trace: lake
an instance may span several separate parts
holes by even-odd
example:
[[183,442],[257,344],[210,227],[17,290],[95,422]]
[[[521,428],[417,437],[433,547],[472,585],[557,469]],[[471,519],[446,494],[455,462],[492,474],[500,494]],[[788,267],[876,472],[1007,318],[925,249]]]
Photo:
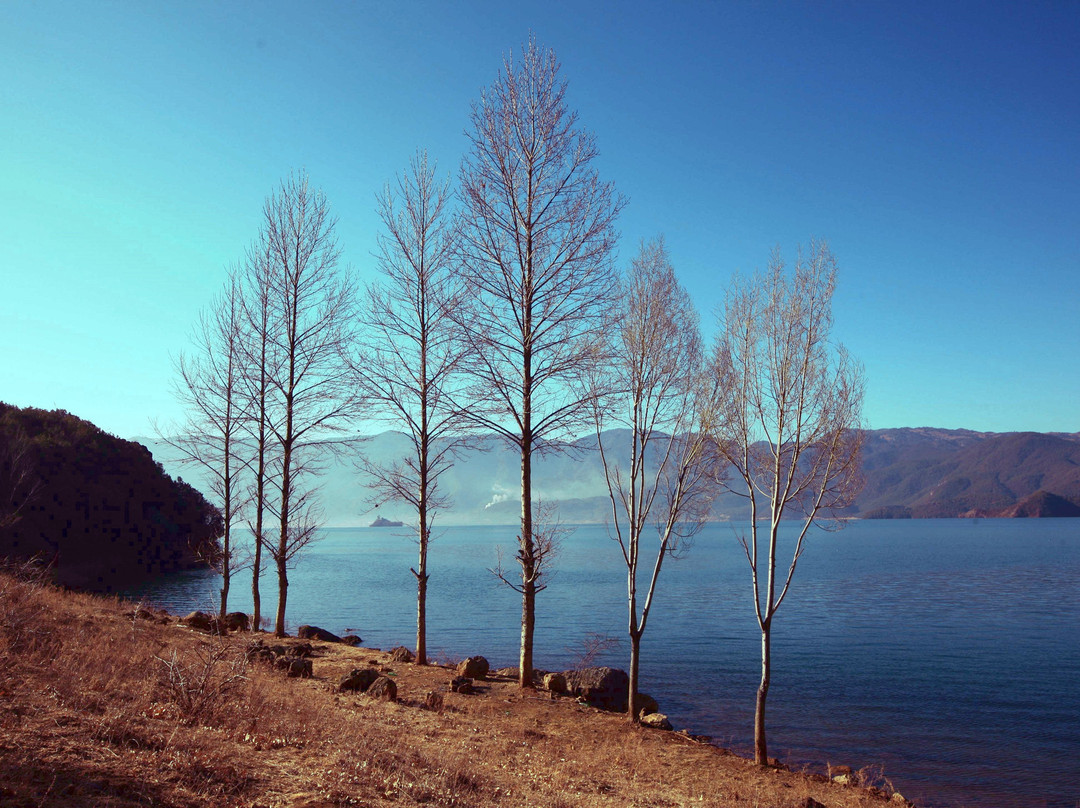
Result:
[[[1070,808],[1080,805],[1080,520],[980,520],[860,521],[836,533],[812,532],[789,595],[773,623],[773,680],[767,711],[769,753],[792,765],[880,765],[898,791],[922,804],[936,806],[1040,806]],[[700,533],[685,558],[665,562],[642,648],[642,690],[654,696],[675,725],[750,754],[754,698],[759,675],[760,637],[753,611],[749,567],[735,536],[749,525],[717,523]],[[357,631],[367,646],[415,645],[415,544],[402,528],[327,529],[290,574],[288,624],[311,623],[339,633]],[[507,563],[514,564],[515,527],[454,527],[441,530],[431,548],[428,608],[428,651],[435,660],[482,654],[496,667],[517,665],[521,597],[492,576],[499,544]],[[538,668],[558,670],[574,665],[590,635],[611,636],[620,642],[596,662],[627,668],[626,573],[618,548],[601,526],[581,526],[565,539],[547,590],[538,595],[535,659]],[[178,612],[215,609],[218,580],[207,571],[161,577],[132,594]],[[235,580],[229,609],[250,611],[250,572]],[[263,610],[274,614],[276,582],[263,573]]]

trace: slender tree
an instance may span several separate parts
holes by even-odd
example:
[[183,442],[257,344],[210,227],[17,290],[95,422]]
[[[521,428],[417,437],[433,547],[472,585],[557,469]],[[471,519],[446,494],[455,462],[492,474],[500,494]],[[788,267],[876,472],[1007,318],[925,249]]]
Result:
[[388,183],[378,199],[378,212],[384,228],[378,239],[381,282],[369,286],[361,317],[364,333],[359,370],[368,399],[380,406],[381,418],[408,435],[410,452],[385,464],[361,460],[361,465],[373,477],[377,505],[390,500],[402,500],[417,510],[418,564],[411,570],[417,581],[416,664],[426,665],[426,596],[429,578],[428,553],[436,512],[448,503],[439,489],[439,479],[453,464],[454,451],[462,445],[467,420],[451,399],[449,388],[462,360],[462,341],[456,339],[453,316],[458,316],[465,303],[461,282],[450,272],[457,232],[448,207],[450,199],[449,181],[437,181],[435,164],[421,151],[393,187]]
[[252,624],[257,631],[262,625],[261,589],[260,584],[263,567],[263,549],[272,542],[265,525],[267,515],[274,516],[268,497],[271,471],[276,466],[270,419],[274,413],[270,381],[278,369],[274,364],[276,354],[271,350],[273,333],[276,323],[271,303],[270,272],[273,265],[271,249],[264,233],[262,238],[249,249],[244,268],[244,306],[243,337],[239,343],[243,353],[243,382],[248,404],[244,426],[250,449],[247,454],[249,464],[251,516],[249,523],[253,545],[251,586],[253,607]]
[[187,423],[174,435],[162,437],[182,453],[182,461],[199,466],[206,472],[214,495],[220,506],[224,523],[221,552],[207,559],[223,577],[220,595],[220,615],[226,615],[232,577],[240,566],[233,526],[240,514],[246,500],[242,478],[242,428],[245,401],[241,387],[241,351],[242,305],[240,280],[235,272],[230,272],[225,288],[208,310],[202,314],[194,339],[196,347],[193,354],[181,354],[177,362],[176,394],[187,410]]
[[551,440],[588,424],[588,400],[574,383],[599,360],[604,313],[614,285],[613,256],[616,237],[614,223],[623,203],[611,184],[601,182],[593,163],[598,153],[594,136],[578,127],[576,114],[568,109],[556,55],[530,40],[516,63],[509,55],[498,78],[472,107],[469,150],[460,168],[463,220],[460,271],[475,305],[462,323],[469,352],[466,367],[474,382],[472,400],[487,402],[490,409],[473,411],[477,424],[496,433],[521,453],[521,525],[518,557],[521,567],[522,610],[519,676],[521,687],[532,687],[532,658],[538,554],[533,522],[532,455],[553,448]]
[[[858,463],[862,443],[861,412],[864,386],[862,370],[841,345],[831,342],[831,301],[836,281],[836,262],[825,243],[812,242],[807,254],[800,253],[793,273],[789,275],[777,250],[773,255],[767,274],[734,280],[721,316],[713,362],[718,409],[725,426],[716,441],[732,470],[728,489],[748,499],[752,519],[747,533],[739,537],[751,569],[755,612],[761,633],[761,676],[755,708],[755,760],[760,765],[768,764],[764,713],[770,684],[772,623],[788,592],[811,525],[831,527],[843,524],[832,518],[852,501],[859,487]],[[786,516],[794,522],[790,561],[778,580],[781,522]]]
[[[678,556],[707,520],[716,476],[716,454],[703,426],[703,355],[698,316],[689,296],[678,282],[662,237],[642,245],[628,272],[613,331],[613,362],[605,370],[594,405],[596,433],[611,503],[611,528],[627,569],[628,627],[631,644],[628,702],[628,719],[637,722],[640,648],[664,559]],[[604,446],[603,430],[615,426],[628,436],[629,446]],[[650,564],[649,535],[655,536],[655,557]],[[646,575],[642,599],[639,595],[639,571]]]
[[325,455],[351,442],[346,429],[360,406],[349,356],[354,349],[355,293],[351,276],[340,268],[334,221],[324,194],[311,188],[306,173],[291,176],[264,205],[264,237],[268,254],[267,281],[271,323],[267,351],[274,356],[268,381],[274,414],[265,422],[276,445],[278,467],[276,471],[278,536],[268,548],[277,570],[279,591],[274,634],[284,636],[289,564],[301,550],[316,538],[320,516],[313,477],[320,471]]

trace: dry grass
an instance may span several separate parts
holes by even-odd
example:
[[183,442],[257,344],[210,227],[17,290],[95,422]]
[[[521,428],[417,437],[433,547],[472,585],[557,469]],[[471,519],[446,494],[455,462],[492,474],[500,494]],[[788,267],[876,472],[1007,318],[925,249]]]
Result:
[[[759,769],[748,761],[681,735],[629,726],[625,720],[541,691],[521,691],[509,679],[485,682],[476,696],[445,692],[443,710],[424,709],[427,691],[447,691],[452,670],[391,663],[387,655],[373,649],[320,645],[311,679],[289,679],[280,671],[246,659],[247,636],[213,637],[131,616],[131,604],[62,591],[9,574],[0,574],[0,780],[0,804],[12,808],[166,806],[330,808],[334,806],[551,806],[555,808],[599,808],[603,806],[804,806],[810,797],[831,808],[884,805],[881,797],[861,788],[844,787],[783,770]],[[351,668],[374,664],[396,679],[399,701],[383,703],[362,694],[338,693],[335,685]]]

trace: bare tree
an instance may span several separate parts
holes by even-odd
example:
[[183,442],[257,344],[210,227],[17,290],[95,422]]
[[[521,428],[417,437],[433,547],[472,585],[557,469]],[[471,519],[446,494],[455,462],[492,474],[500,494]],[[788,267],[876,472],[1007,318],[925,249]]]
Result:
[[[678,282],[662,237],[644,244],[630,266],[612,337],[614,361],[606,370],[594,406],[596,433],[610,498],[613,533],[627,568],[628,628],[631,644],[627,717],[633,722],[639,720],[637,702],[640,660],[640,642],[648,620],[664,558],[679,556],[707,520],[716,476],[715,452],[702,423],[703,352],[698,316],[689,295]],[[605,447],[602,432],[613,426],[627,430],[630,446]],[[647,576],[643,602],[639,600],[639,571],[644,551]],[[651,534],[655,534],[655,558],[649,567],[650,549],[642,546]]]
[[176,363],[178,378],[175,387],[176,395],[187,411],[187,421],[175,435],[163,436],[164,440],[182,453],[181,461],[199,466],[207,473],[213,494],[220,504],[224,525],[221,552],[206,559],[222,576],[220,595],[220,615],[226,615],[232,576],[241,565],[232,525],[238,519],[246,499],[241,477],[243,468],[241,424],[244,420],[244,397],[241,388],[241,349],[242,304],[240,280],[235,272],[230,272],[225,288],[209,309],[202,314],[194,337],[195,353],[190,355],[181,354]]
[[[771,631],[774,617],[788,592],[811,525],[840,526],[832,517],[851,503],[859,487],[858,463],[862,443],[861,414],[864,386],[862,369],[841,346],[831,343],[831,300],[836,281],[836,262],[825,243],[812,242],[807,255],[800,252],[793,274],[789,276],[778,251],[774,252],[767,274],[751,278],[735,278],[721,316],[713,361],[719,411],[725,425],[717,443],[732,468],[730,490],[749,499],[751,521],[748,535],[739,536],[751,569],[755,610],[761,633],[761,676],[755,711],[755,760],[760,765],[768,764],[764,712],[770,683]],[[794,520],[790,562],[778,581],[777,574],[781,520],[787,516]]]
[[275,414],[266,421],[278,450],[275,484],[278,488],[278,537],[268,548],[276,567],[279,589],[274,634],[284,636],[288,581],[287,568],[292,559],[318,535],[319,514],[313,477],[319,472],[325,455],[351,442],[345,430],[360,405],[348,356],[354,347],[355,293],[351,276],[339,269],[339,250],[335,235],[335,223],[323,192],[312,189],[305,173],[291,176],[264,205],[264,237],[268,256],[267,279],[271,326],[267,349],[274,357],[268,383]]
[[272,544],[265,525],[267,514],[273,515],[268,498],[271,471],[276,465],[270,420],[274,413],[270,381],[278,369],[273,365],[276,355],[271,349],[272,331],[276,324],[271,303],[270,272],[273,265],[270,244],[264,236],[249,249],[244,268],[244,311],[243,334],[240,344],[243,354],[243,381],[248,403],[244,426],[250,448],[247,454],[251,477],[250,488],[251,517],[248,522],[252,535],[252,624],[256,631],[262,628],[262,615],[260,581],[263,568],[263,548]]
[[420,151],[393,188],[388,183],[377,202],[385,232],[379,236],[379,264],[383,282],[369,286],[361,319],[364,335],[359,371],[368,398],[381,406],[381,418],[405,432],[410,442],[410,454],[386,464],[361,460],[362,467],[373,477],[377,505],[390,500],[404,501],[417,510],[418,567],[412,570],[418,585],[416,663],[426,665],[426,594],[430,576],[427,563],[435,513],[448,504],[439,489],[439,479],[453,464],[454,452],[462,445],[466,421],[460,409],[452,402],[448,388],[462,360],[462,342],[455,338],[453,317],[465,304],[461,282],[450,271],[457,236],[448,208],[450,196],[449,182],[436,180],[436,166]]
[[521,526],[518,557],[521,567],[522,612],[519,680],[522,687],[531,687],[538,547],[533,525],[532,454],[553,448],[551,440],[588,424],[588,401],[574,382],[601,358],[598,348],[614,281],[615,220],[624,203],[611,184],[601,182],[592,162],[598,156],[594,137],[577,126],[577,114],[568,110],[556,55],[530,40],[517,63],[509,55],[498,78],[472,107],[469,151],[460,168],[463,217],[460,271],[475,304],[462,322],[469,351],[468,371],[474,381],[472,400],[488,404],[471,412],[477,424],[496,433],[521,452]]

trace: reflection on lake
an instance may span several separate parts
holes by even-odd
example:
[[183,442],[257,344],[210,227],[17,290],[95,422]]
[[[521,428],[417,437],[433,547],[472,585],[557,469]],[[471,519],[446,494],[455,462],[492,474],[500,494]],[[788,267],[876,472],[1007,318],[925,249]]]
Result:
[[[814,533],[773,630],[773,678],[767,715],[771,753],[790,763],[880,765],[903,795],[933,805],[1053,806],[1075,808],[1080,795],[1080,520],[982,520],[857,521],[838,533]],[[676,726],[712,735],[724,745],[749,752],[760,653],[747,564],[734,536],[744,525],[714,524],[704,530],[685,559],[665,564],[642,647],[642,689],[657,698]],[[415,645],[415,545],[402,528],[328,530],[290,573],[289,624],[312,623],[334,631],[357,630],[368,646]],[[516,665],[521,600],[486,569],[495,565],[497,544],[512,561],[515,527],[456,527],[443,530],[431,549],[428,607],[429,650],[434,658],[484,653],[495,667]],[[622,640],[599,664],[627,667],[625,568],[620,553],[601,527],[587,525],[566,538],[549,589],[537,596],[536,667],[556,670],[572,665],[586,636],[595,631]],[[134,593],[177,612],[215,608],[219,581],[211,573],[193,572],[162,577]],[[251,611],[250,573],[235,578],[229,608]],[[272,615],[276,601],[276,579],[263,573],[263,610]]]

